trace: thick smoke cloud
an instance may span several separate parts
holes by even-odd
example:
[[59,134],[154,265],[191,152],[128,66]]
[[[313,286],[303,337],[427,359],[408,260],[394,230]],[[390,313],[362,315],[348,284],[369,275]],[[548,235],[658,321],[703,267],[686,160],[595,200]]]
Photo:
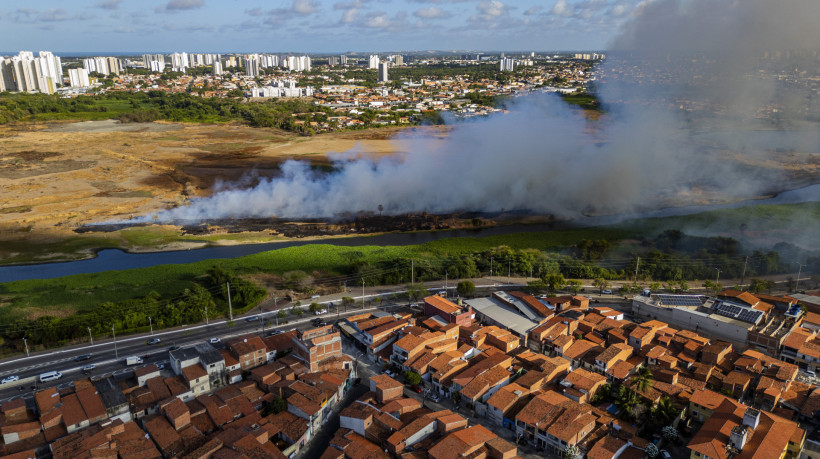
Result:
[[[738,167],[745,155],[757,160],[777,148],[817,154],[820,148],[817,129],[805,130],[806,118],[812,118],[811,88],[800,87],[801,71],[816,75],[820,30],[814,22],[820,15],[820,2],[813,0],[776,1],[772,0],[659,0],[647,2],[612,45],[617,52],[600,70],[599,92],[604,104],[611,103],[609,115],[592,122],[551,94],[518,98],[510,113],[456,126],[443,141],[408,134],[399,139],[410,144],[408,155],[371,160],[354,151],[333,156],[336,172],[327,175],[313,171],[306,162],[287,161],[279,177],[263,179],[253,188],[224,189],[207,198],[193,200],[189,205],[159,213],[157,220],[171,221],[237,217],[337,218],[360,212],[377,212],[381,204],[386,215],[412,212],[495,211],[523,209],[569,217],[587,214],[625,214],[663,207],[739,199],[773,191],[784,178],[778,168]],[[706,107],[697,117],[683,107]],[[742,156],[734,159],[715,153],[727,151]]]

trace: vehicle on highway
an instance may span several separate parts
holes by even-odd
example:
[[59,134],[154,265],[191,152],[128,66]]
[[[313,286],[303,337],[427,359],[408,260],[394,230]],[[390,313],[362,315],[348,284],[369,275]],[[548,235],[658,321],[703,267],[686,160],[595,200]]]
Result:
[[152,338],[146,342],[146,344],[151,345],[157,344],[161,342],[161,339],[159,338]]
[[158,370],[163,370],[165,368],[165,364],[161,363],[157,363],[156,365]]
[[74,360],[76,362],[87,360],[88,360],[93,356],[90,354],[84,354],[75,357]]
[[611,294],[613,293],[611,289],[605,289],[601,291],[601,294]]
[[325,309],[320,309],[322,310],[315,311],[314,314],[318,316],[319,315],[326,314],[327,312],[327,310]]
[[173,351],[181,349],[181,346],[175,345],[171,346],[166,350],[170,351]]
[[143,359],[141,357],[135,356],[130,356],[126,358],[125,362],[127,366],[135,365],[143,363]]
[[19,376],[15,375],[10,375],[12,376],[8,376],[0,381],[0,384],[6,384],[12,382],[18,381],[19,380]]
[[269,331],[266,336],[271,336],[278,335],[284,333],[284,331],[280,330],[271,330],[273,331]]
[[254,315],[254,316],[247,317],[246,320],[248,322],[252,322],[258,320],[258,316]]
[[44,373],[40,374],[39,379],[41,383],[57,380],[61,378],[63,374],[57,371],[51,371]]
[[83,367],[82,367],[81,371],[84,373],[88,373],[92,371],[96,368],[96,365],[94,364],[90,364]]
[[210,338],[209,341],[210,344],[216,344],[220,343],[220,338],[219,338],[213,337],[215,338]]
[[410,386],[410,389],[417,393],[422,393],[422,389],[417,385],[415,384]]

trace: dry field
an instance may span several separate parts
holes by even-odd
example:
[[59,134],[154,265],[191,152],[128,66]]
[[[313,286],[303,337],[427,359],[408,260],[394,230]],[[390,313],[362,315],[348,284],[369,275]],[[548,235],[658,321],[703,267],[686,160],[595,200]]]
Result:
[[[262,177],[275,174],[280,163],[287,158],[304,159],[318,166],[327,164],[327,153],[347,151],[354,148],[366,155],[385,155],[402,153],[406,147],[401,141],[391,140],[401,129],[392,128],[345,132],[302,137],[272,129],[255,129],[237,124],[211,125],[169,123],[122,124],[109,120],[74,123],[23,124],[15,126],[0,126],[0,242],[6,248],[6,253],[0,246],[0,260],[9,256],[8,248],[18,241],[41,243],[77,237],[73,230],[84,225],[147,214],[183,204],[189,197],[209,195],[216,181],[235,182],[252,173]],[[442,135],[440,131],[430,131],[430,135]]]

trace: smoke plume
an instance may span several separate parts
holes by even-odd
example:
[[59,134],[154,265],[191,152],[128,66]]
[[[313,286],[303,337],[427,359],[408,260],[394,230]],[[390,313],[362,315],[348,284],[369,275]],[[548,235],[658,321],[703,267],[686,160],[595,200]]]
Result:
[[[605,64],[597,68],[597,91],[608,113],[593,121],[552,94],[518,97],[508,113],[456,125],[444,140],[405,134],[399,140],[410,143],[409,153],[400,157],[366,158],[356,150],[331,156],[336,173],[312,171],[307,162],[289,161],[283,164],[280,176],[261,179],[255,187],[226,189],[157,215],[160,222],[235,217],[335,218],[364,211],[398,215],[411,212],[497,211],[519,209],[570,217],[587,214],[627,214],[665,207],[737,200],[788,188],[781,166],[771,166],[772,155],[785,156],[796,171],[819,152],[817,88],[808,77],[817,77],[820,5],[816,0],[659,0],[645,2],[615,41]],[[817,182],[817,176],[803,176],[802,186]]]

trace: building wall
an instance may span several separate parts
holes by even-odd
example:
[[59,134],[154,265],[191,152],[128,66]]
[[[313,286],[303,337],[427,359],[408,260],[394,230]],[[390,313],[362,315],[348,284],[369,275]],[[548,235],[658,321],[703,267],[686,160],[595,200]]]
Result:
[[633,300],[632,311],[635,316],[656,319],[676,327],[694,331],[698,333],[727,341],[736,346],[743,348],[747,347],[748,329],[726,322],[710,318],[705,315],[694,313],[688,309],[682,308],[671,308],[659,307],[637,300]]
[[340,427],[350,429],[354,431],[360,435],[365,436],[365,430],[367,426],[365,420],[351,417],[340,416]]

